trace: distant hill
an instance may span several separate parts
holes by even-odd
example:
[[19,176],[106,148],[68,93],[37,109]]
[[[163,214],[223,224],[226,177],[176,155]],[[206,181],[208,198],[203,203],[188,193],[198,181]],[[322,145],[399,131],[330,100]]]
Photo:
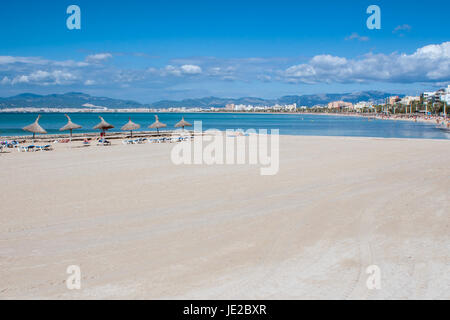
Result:
[[88,104],[114,109],[119,108],[140,108],[145,106],[135,101],[113,99],[104,97],[94,97],[87,94],[75,92],[69,92],[71,93],[61,94],[38,95],[27,93],[21,94],[13,97],[5,98],[0,98],[0,108],[25,108],[29,107],[40,108],[83,108],[83,105]]
[[156,108],[184,107],[197,107],[201,108],[218,107],[224,107],[228,104],[232,104],[271,105],[277,103],[277,100],[269,100],[265,99],[248,97],[235,99],[231,98],[205,97],[207,98],[192,99],[188,99],[180,101],[175,101],[167,100],[161,101],[151,104],[151,107]]
[[279,104],[291,104],[295,103],[299,106],[306,106],[311,107],[319,104],[324,105],[330,102],[340,100],[353,103],[361,101],[368,101],[381,102],[388,97],[395,95],[403,96],[404,95],[375,91],[366,91],[362,92],[337,94],[322,94],[304,95],[300,96],[296,95],[282,97],[278,99],[265,99],[253,97],[246,97],[237,99],[227,98],[208,97],[199,99],[190,99],[179,101],[171,101],[167,100],[161,101],[151,104],[152,107],[157,108],[182,107],[198,107],[202,108],[211,107],[223,107],[229,104],[239,104],[261,106]]
[[354,103],[361,101],[368,101],[381,102],[386,98],[395,94],[376,91],[365,91],[363,92],[336,94],[321,94],[284,96],[278,99],[265,99],[254,97],[247,97],[235,99],[231,98],[208,97],[196,99],[188,99],[180,101],[163,100],[150,104],[142,104],[136,101],[115,99],[104,97],[95,97],[84,93],[72,92],[64,94],[36,95],[37,94],[26,93],[7,98],[0,98],[0,108],[25,108],[29,107],[40,108],[83,108],[84,105],[92,105],[111,109],[126,108],[134,109],[137,108],[160,108],[181,107],[194,108],[224,107],[228,104],[241,104],[259,106],[270,106],[276,104],[291,104],[295,103],[299,106],[306,106],[311,107],[318,104],[324,105],[332,101],[341,100]]

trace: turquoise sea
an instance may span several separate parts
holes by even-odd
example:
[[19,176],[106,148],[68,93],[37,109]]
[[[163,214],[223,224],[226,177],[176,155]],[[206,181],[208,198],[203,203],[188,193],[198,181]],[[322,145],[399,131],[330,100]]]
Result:
[[[391,138],[450,139],[449,132],[430,124],[418,123],[406,121],[384,120],[370,120],[360,117],[350,117],[319,115],[285,114],[234,114],[228,113],[224,114],[218,113],[159,113],[160,122],[166,123],[170,130],[184,116],[187,122],[202,121],[203,130],[212,129],[224,130],[229,129],[279,129],[281,135],[330,136],[370,137]],[[117,127],[112,131],[119,131],[122,126],[128,122],[129,116],[135,122],[142,126],[141,130],[149,131],[148,126],[154,122],[154,114],[148,113],[76,113],[70,115],[73,122],[83,126],[78,132],[96,132],[92,129],[99,121],[98,116],[103,116],[105,120]],[[37,114],[27,113],[0,113],[0,136],[30,135],[20,129],[36,120]],[[61,127],[65,125],[67,121],[64,115],[59,113],[43,113],[40,122],[41,126],[51,134],[58,134]]]

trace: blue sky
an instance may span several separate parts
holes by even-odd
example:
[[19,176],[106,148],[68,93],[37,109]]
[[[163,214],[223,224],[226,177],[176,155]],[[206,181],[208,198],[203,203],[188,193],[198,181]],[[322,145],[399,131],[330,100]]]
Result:
[[[138,0],[116,1],[81,0],[29,1],[17,0],[0,3],[0,96],[9,96],[24,92],[30,92],[43,94],[76,91],[119,98],[133,99],[145,103],[163,99],[178,99],[209,96],[232,97],[253,96],[272,98],[292,94],[347,92],[366,90],[380,90],[410,94],[450,84],[450,51],[448,19],[450,4],[445,0],[413,1],[264,1],[146,1]],[[81,30],[68,30],[66,26],[66,8],[74,3],[81,8]],[[377,4],[381,9],[381,30],[369,30],[366,25],[368,5]]]

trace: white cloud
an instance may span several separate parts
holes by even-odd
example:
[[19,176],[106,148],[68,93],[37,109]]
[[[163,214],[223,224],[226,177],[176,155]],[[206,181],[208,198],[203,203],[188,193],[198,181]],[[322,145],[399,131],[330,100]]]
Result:
[[5,76],[0,83],[3,85],[11,84],[12,80]]
[[344,39],[347,40],[353,40],[355,39],[361,41],[367,41],[370,39],[366,36],[361,36],[357,33],[353,32],[355,33],[353,33],[349,36]]
[[8,56],[0,56],[0,65],[5,65],[20,64],[33,66],[40,65],[38,66],[50,65],[64,67],[84,67],[89,66],[89,63],[82,61],[67,60],[63,61],[49,60],[38,57],[30,57]]
[[85,67],[90,65],[89,63],[82,61],[81,62],[72,60],[67,60],[65,61],[55,61],[53,64],[53,65],[63,67]]
[[450,79],[450,42],[445,42],[441,44],[426,46],[418,49],[411,55],[394,53],[389,55],[381,54],[368,54],[358,59],[349,59],[328,55],[323,55],[315,56],[307,63],[292,66],[286,69],[282,74],[287,81],[308,83],[331,82],[343,83],[350,82],[360,82],[377,81],[407,83],[418,82],[446,81]]
[[196,65],[184,65],[182,66],[181,67],[181,71],[186,74],[198,74],[202,73],[202,68]]
[[10,82],[14,85],[15,84],[25,83],[29,83],[30,82],[29,77],[30,76],[23,75],[19,75],[21,76],[17,76]]
[[28,75],[19,75],[14,78],[11,82],[13,84],[25,84],[32,83],[38,85],[50,85],[55,84],[53,85],[67,84],[76,79],[77,77],[71,73],[66,71],[59,70],[55,70],[50,72],[46,71],[39,70]]
[[107,60],[113,57],[112,54],[108,53],[97,53],[99,54],[95,54],[87,56],[86,59],[87,62],[92,62],[96,63]]
[[[179,67],[171,65],[167,65],[164,69],[161,70],[160,74],[163,76],[171,75],[175,76],[190,75],[197,75],[202,73],[202,70],[200,66],[187,64]],[[156,72],[154,68],[151,68],[146,71],[152,73]]]
[[397,33],[402,31],[406,31],[408,32],[413,28],[410,25],[406,24],[402,25],[400,25],[396,27],[393,31],[393,33]]
[[0,56],[0,65],[9,64],[21,63],[26,64],[34,64],[41,65],[49,63],[49,61],[47,60],[36,57],[24,57],[4,56]]
[[181,73],[180,69],[171,65],[167,65],[164,69],[163,71],[162,69],[161,75],[165,76],[166,75],[171,75],[180,76],[181,74]]

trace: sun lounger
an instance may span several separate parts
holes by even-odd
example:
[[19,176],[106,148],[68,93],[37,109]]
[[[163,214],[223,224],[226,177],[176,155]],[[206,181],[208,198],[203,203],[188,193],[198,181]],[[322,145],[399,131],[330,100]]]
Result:
[[19,145],[19,142],[18,142],[14,140],[15,141],[9,141],[11,142],[5,141],[0,144],[5,148],[13,148]]
[[147,140],[149,144],[150,143],[161,143],[165,140],[162,140],[165,138],[156,138],[154,139],[149,139]]
[[111,142],[104,139],[100,139],[97,144],[97,145],[101,146],[100,145],[104,146],[104,145],[108,146],[111,145]]
[[148,140],[145,138],[139,138],[135,140],[135,143],[140,144],[142,144],[146,142]]
[[36,147],[34,145],[28,146],[23,146],[17,145],[16,147],[18,150],[18,152],[34,152]]
[[51,151],[52,149],[50,145],[45,145],[47,146],[35,146],[35,151]]
[[144,138],[140,138],[136,139],[130,139],[122,141],[122,143],[126,145],[133,144],[142,144],[148,141],[148,139]]
[[179,138],[174,138],[175,142],[181,142],[189,140],[188,139],[188,137],[177,137]]

